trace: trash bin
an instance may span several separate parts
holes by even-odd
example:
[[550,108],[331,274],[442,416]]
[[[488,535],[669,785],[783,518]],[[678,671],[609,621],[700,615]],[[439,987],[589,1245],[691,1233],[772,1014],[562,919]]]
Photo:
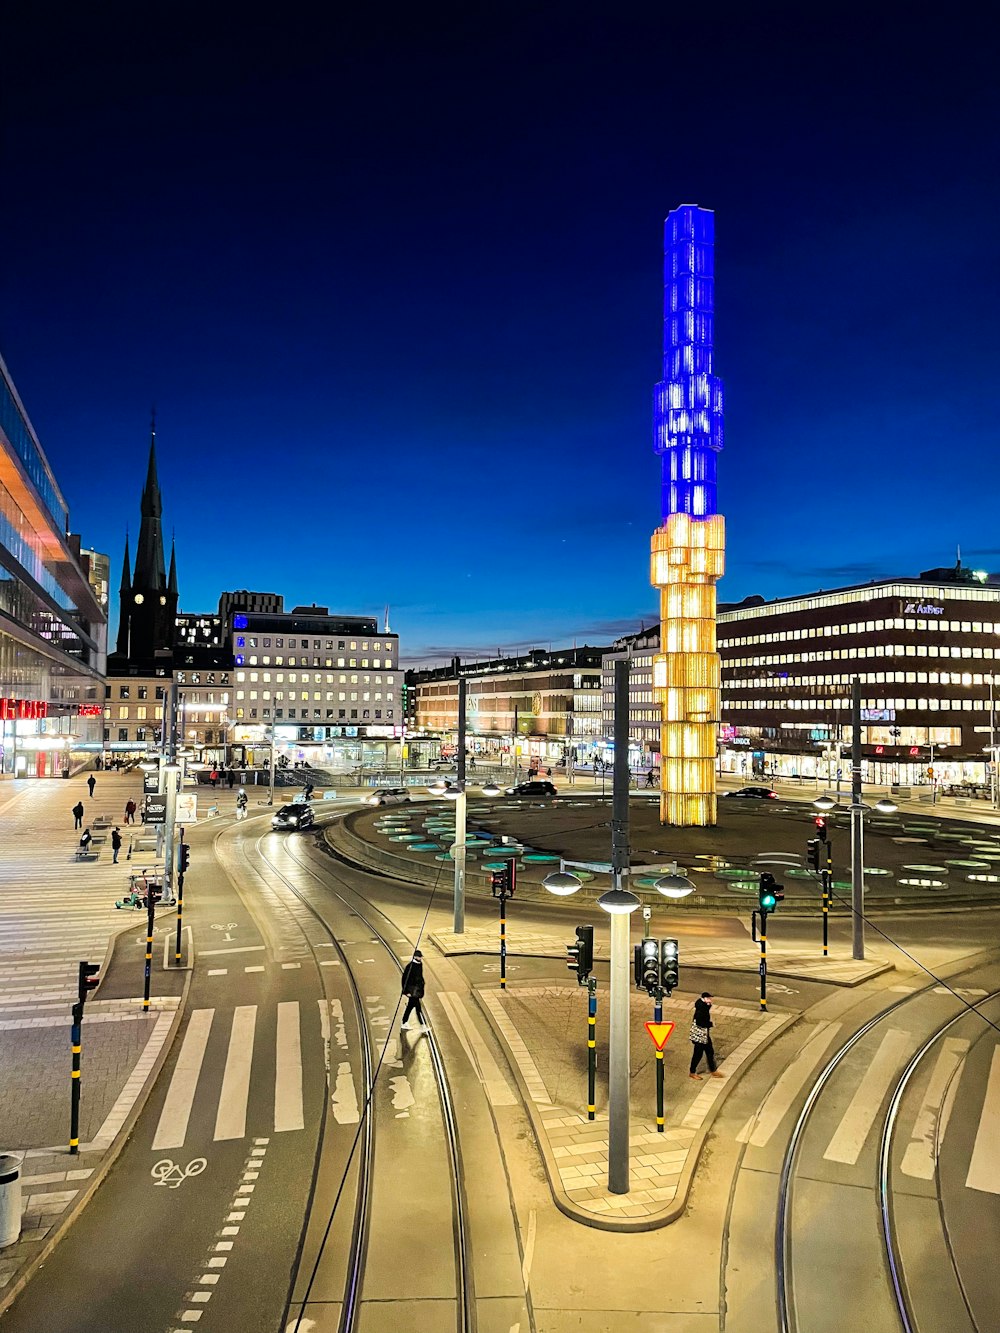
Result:
[[0,1249],[16,1242],[20,1236],[22,1211],[21,1198],[20,1159],[11,1155],[2,1155],[0,1159]]

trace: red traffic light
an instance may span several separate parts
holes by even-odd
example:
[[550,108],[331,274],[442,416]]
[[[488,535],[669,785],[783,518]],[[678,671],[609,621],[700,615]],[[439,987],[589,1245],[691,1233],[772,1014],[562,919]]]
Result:
[[85,1002],[89,993],[97,988],[99,984],[99,979],[96,974],[100,971],[100,965],[81,960],[79,964],[78,981],[78,997],[81,1004]]

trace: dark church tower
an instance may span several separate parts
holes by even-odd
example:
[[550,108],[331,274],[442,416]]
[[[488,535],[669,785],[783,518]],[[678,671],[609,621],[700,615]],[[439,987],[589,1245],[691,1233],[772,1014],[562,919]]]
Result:
[[174,554],[172,550],[169,581],[165,569],[161,519],[162,507],[156,467],[154,426],[152,430],[147,475],[141,501],[141,521],[133,570],[130,578],[128,543],[127,538],[120,593],[120,616],[116,662],[126,660],[133,667],[172,670],[172,656],[178,595]]

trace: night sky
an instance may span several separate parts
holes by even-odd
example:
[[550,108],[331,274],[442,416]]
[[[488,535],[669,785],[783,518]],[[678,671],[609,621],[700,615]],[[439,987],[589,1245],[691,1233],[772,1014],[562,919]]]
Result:
[[222,590],[246,586],[360,615],[389,612],[406,660],[602,641],[657,617],[648,580],[648,536],[659,520],[659,468],[651,447],[651,391],[661,372],[662,218],[681,202],[716,210],[716,367],[728,394],[719,494],[730,540],[720,599],[778,596],[954,563],[1000,569],[997,450],[998,102],[994,46],[960,4],[932,19],[912,6],[710,5],[577,3],[406,6],[276,7],[266,19],[216,5],[27,6],[4,21],[1,350],[67,497],[74,531],[110,555],[116,587],[126,525],[136,533],[152,403],[156,402],[165,530],[176,529],[181,608],[212,611]]

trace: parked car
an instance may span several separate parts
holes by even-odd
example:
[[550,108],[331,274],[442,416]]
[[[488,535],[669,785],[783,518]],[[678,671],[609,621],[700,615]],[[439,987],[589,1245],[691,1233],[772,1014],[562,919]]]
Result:
[[764,786],[748,786],[726,793],[726,797],[733,798],[760,799],[773,799],[777,797],[777,793],[773,790]]
[[316,821],[313,807],[301,801],[281,807],[272,817],[272,830],[299,830],[310,826]]
[[377,789],[372,794],[364,798],[365,803],[374,806],[382,806],[405,803],[409,802],[411,798],[408,790],[402,787]]
[[557,795],[557,789],[552,782],[545,780],[532,780],[507,789],[506,794],[510,796],[521,797],[537,797],[542,796],[553,797]]

